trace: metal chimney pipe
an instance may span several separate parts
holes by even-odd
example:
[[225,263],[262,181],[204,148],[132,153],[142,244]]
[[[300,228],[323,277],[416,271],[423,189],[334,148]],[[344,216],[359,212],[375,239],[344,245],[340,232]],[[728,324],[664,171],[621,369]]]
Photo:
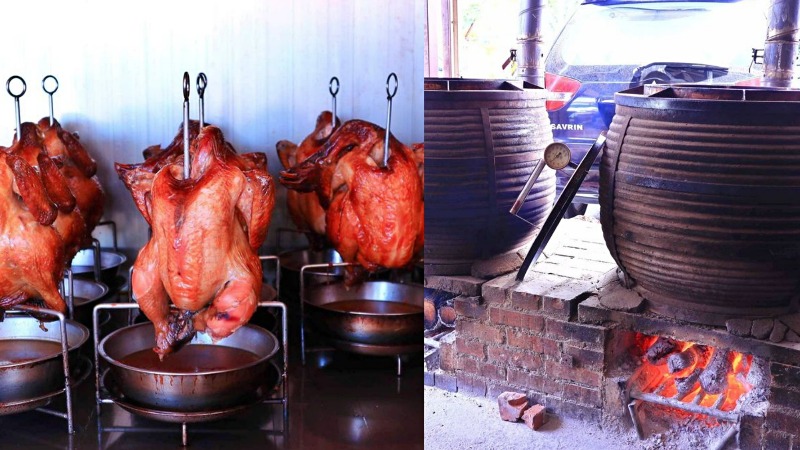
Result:
[[518,72],[518,77],[540,87],[544,87],[544,67],[542,59],[543,53],[543,44],[541,28],[544,5],[542,0],[520,0],[520,11],[519,15],[520,23],[520,33],[517,40],[519,47],[517,54]]
[[768,11],[769,17],[767,36],[764,53],[764,76],[762,85],[776,87],[790,87],[794,76],[794,70],[798,44],[800,40],[800,0],[771,0]]

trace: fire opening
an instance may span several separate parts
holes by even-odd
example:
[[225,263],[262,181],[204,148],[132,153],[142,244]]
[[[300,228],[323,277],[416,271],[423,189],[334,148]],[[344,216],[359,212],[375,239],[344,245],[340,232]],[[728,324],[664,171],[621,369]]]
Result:
[[652,401],[695,413],[705,414],[724,419],[737,409],[738,401],[753,388],[746,379],[752,363],[752,356],[720,347],[716,348],[696,343],[679,341],[669,338],[636,334],[634,353],[641,358],[642,364],[630,380],[631,397],[647,401]]

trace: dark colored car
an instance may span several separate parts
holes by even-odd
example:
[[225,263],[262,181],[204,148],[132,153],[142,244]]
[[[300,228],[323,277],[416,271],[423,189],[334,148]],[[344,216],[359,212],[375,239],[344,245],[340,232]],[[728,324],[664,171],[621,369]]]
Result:
[[[545,86],[551,93],[547,105],[555,142],[565,142],[572,150],[572,161],[578,164],[599,134],[608,128],[614,113],[614,93],[644,84],[695,83],[742,84],[760,76],[760,64],[753,65],[753,49],[763,47],[767,30],[766,5],[765,0],[715,1],[587,1],[581,4],[555,40],[545,62]],[[573,206],[597,202],[599,157],[575,198]],[[574,170],[568,168],[558,172],[557,181],[560,193]]]

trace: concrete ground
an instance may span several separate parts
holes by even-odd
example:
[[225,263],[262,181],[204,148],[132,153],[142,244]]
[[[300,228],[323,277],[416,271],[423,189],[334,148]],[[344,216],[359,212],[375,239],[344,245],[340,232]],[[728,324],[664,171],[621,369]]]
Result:
[[[640,440],[632,428],[621,428],[607,424],[604,429],[577,420],[548,415],[548,422],[537,431],[533,431],[521,421],[515,423],[501,421],[496,400],[453,393],[435,387],[425,386],[424,412],[425,428],[424,433],[425,449],[442,450],[492,449],[501,450],[513,449],[582,450],[622,450],[635,449],[650,450],[697,449],[716,448],[729,425],[715,426],[691,417],[675,420],[673,416],[661,409],[645,409],[645,427],[646,439]],[[738,448],[735,442],[729,442],[722,448],[729,450]]]
[[487,398],[478,398],[425,386],[425,449],[441,450],[491,449],[504,450],[508,449],[589,450],[610,450],[638,448],[637,439],[633,431],[624,436],[620,434],[610,434],[596,427],[574,420],[548,415],[548,422],[536,432],[530,429],[521,421],[515,423],[503,421],[499,418],[497,403]]

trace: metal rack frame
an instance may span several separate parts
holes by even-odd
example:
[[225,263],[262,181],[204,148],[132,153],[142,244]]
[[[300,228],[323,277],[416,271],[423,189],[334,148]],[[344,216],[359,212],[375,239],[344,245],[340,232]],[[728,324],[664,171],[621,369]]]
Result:
[[[67,420],[67,431],[69,435],[75,434],[72,398],[72,383],[70,375],[69,352],[69,346],[66,328],[66,322],[67,318],[64,314],[54,310],[25,305],[17,305],[7,311],[10,312],[33,313],[56,317],[58,319],[61,339],[61,351],[63,370],[65,379],[63,392],[66,396],[66,413],[42,407],[35,408],[36,411],[62,418]],[[61,394],[61,391],[51,397],[51,398]],[[72,306],[70,302],[70,311]]]
[[[300,313],[301,317],[300,328],[301,352],[301,362],[304,367],[306,363],[306,355],[307,351],[305,343],[305,313],[304,302],[305,294],[305,274],[307,270],[325,268],[336,268],[358,266],[359,264],[343,262],[341,263],[332,263],[310,264],[302,266],[300,270],[300,296],[299,300],[300,304]],[[402,354],[396,354],[397,370],[397,376],[401,377],[403,372],[402,369]]]
[[[112,398],[103,395],[104,386],[102,386],[99,356],[99,313],[103,310],[128,310],[139,309],[138,305],[133,299],[132,290],[129,291],[130,302],[97,304],[93,310],[93,326],[95,382],[95,395],[97,419],[98,440],[103,433],[122,432],[169,432],[173,430],[168,429],[134,426],[103,426],[102,419],[102,405],[116,403]],[[283,353],[283,369],[279,383],[275,389],[281,393],[278,397],[270,396],[262,400],[259,404],[282,404],[283,418],[282,430],[260,430],[268,434],[285,434],[288,430],[288,368],[289,364],[288,339],[288,318],[286,305],[277,301],[258,302],[257,308],[276,308],[281,310],[281,346]],[[259,256],[260,261],[274,260],[276,264],[276,290],[279,294],[280,286],[280,265],[279,258],[274,255]],[[188,431],[187,422],[182,422],[181,427],[182,446],[188,446]],[[208,430],[213,432],[226,433],[236,433],[249,430]],[[129,289],[131,289],[133,267],[129,271]]]

